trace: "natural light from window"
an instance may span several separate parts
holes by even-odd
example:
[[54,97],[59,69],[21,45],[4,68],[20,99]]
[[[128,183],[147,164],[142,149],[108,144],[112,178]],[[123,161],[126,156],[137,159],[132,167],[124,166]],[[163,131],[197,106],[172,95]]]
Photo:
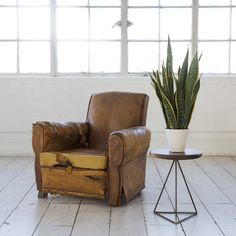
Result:
[[[199,0],[199,6],[193,9],[191,0],[69,0],[0,0],[0,73],[12,75],[42,74],[55,76],[64,75],[74,75],[94,73],[99,74],[110,73],[126,75],[138,73],[143,75],[154,69],[160,69],[166,54],[167,39],[169,34],[171,39],[174,58],[174,70],[177,71],[178,67],[182,62],[187,50],[191,53],[198,48],[199,54],[203,52],[201,60],[201,72],[206,73],[216,73],[229,74],[236,73],[236,0]],[[197,9],[198,14],[191,15]],[[127,29],[124,23],[127,19]],[[194,28],[198,24],[198,29]],[[195,45],[193,50],[191,45]]]

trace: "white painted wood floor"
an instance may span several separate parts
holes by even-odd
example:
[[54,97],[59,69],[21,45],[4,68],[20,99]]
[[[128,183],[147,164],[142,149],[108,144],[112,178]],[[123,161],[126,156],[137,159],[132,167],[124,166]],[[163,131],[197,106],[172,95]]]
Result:
[[[38,199],[34,179],[34,164],[32,158],[0,158],[0,236],[27,236],[31,235],[52,236],[106,236],[148,236],[164,235],[216,236],[221,235],[232,236],[236,236],[236,158],[228,157],[205,157],[192,161],[182,161],[181,164],[189,185],[198,210],[198,215],[178,225],[172,224],[153,214],[153,209],[162,186],[162,182],[165,178],[171,162],[166,160],[155,160],[149,157],[147,160],[147,166],[146,187],[144,191],[128,204],[124,204],[120,207],[109,207],[105,201],[63,196],[50,197],[47,199]],[[179,179],[179,209],[192,210],[190,200],[184,187],[181,179]],[[167,211],[171,206],[169,202],[168,196],[173,198],[173,176],[171,176],[170,182],[167,187],[167,191],[160,203],[160,207]]]

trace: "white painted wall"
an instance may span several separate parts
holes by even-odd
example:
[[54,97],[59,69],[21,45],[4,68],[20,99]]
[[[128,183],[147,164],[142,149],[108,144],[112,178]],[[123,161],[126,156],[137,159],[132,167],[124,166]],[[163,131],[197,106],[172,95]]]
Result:
[[[146,92],[150,97],[147,126],[152,130],[152,139],[151,148],[164,147],[166,143],[163,130],[165,126],[158,100],[150,84],[149,78],[131,78],[127,79],[107,78],[69,78],[65,79],[37,78],[0,78],[0,156],[8,156],[12,155],[17,156],[33,155],[31,144],[31,133],[32,123],[40,120],[57,121],[85,121],[87,107],[90,95],[97,92],[117,90],[123,91]],[[191,129],[188,143],[188,147],[193,147],[201,149],[205,154],[224,155],[236,155],[236,78],[209,78],[203,77],[200,91],[190,128]]]

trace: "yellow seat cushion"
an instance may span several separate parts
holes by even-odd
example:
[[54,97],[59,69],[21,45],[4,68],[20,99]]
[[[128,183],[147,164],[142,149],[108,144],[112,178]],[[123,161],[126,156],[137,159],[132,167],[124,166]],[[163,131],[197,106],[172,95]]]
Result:
[[93,169],[102,169],[102,170],[106,169],[108,161],[107,152],[94,149],[83,148],[79,149],[75,149],[62,151],[52,152],[46,152],[40,153],[40,166],[44,167],[61,166],[66,166],[64,167],[71,166],[76,168]]

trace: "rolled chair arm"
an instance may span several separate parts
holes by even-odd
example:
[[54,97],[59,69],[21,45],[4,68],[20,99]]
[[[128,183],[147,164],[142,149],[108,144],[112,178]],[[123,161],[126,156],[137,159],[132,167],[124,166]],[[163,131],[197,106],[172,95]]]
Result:
[[150,130],[147,127],[143,126],[139,126],[128,129],[127,129],[116,131],[111,134],[109,138],[109,155],[110,159],[109,162],[118,165],[123,165],[141,155],[146,153],[148,149],[150,144],[151,134]]
[[[150,143],[151,133],[149,129],[143,126],[133,127],[133,128],[116,131],[111,134],[108,141],[109,149],[109,204],[115,206],[120,205],[121,201],[122,189],[124,189],[124,179],[127,183],[127,178],[122,177],[122,173],[120,171],[123,167],[128,166],[130,167],[137,164],[140,165],[140,160],[144,160],[142,163],[145,163],[145,158]],[[144,187],[144,176],[140,175],[137,173],[139,177],[137,181],[134,181],[135,186],[131,187],[133,188],[127,187],[132,191],[127,191],[128,195],[125,194],[127,200],[128,199],[133,196]],[[134,163],[132,166],[132,160]],[[141,168],[137,168],[138,171]],[[133,172],[131,176],[133,176]],[[135,161],[139,160],[138,162]],[[145,169],[144,174],[145,176]]]
[[57,151],[75,148],[87,146],[86,145],[88,130],[88,123],[64,122],[48,122],[42,121],[44,122],[37,122],[33,124],[33,129],[32,140],[33,150],[37,156],[40,152],[51,151]]

